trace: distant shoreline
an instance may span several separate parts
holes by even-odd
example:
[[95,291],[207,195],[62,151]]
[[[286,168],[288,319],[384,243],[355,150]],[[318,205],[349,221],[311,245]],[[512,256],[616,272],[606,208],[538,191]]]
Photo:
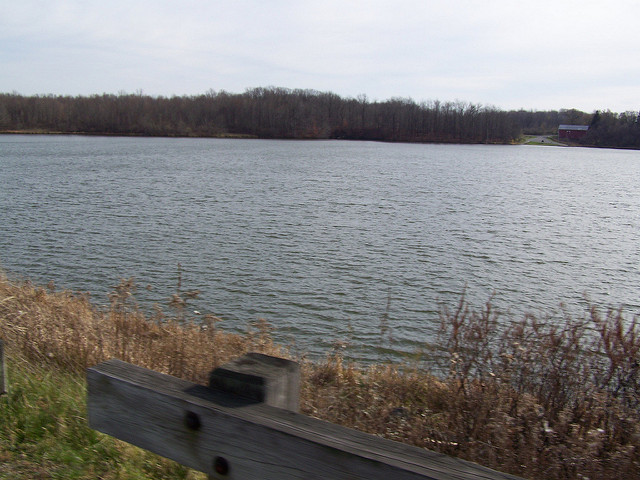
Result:
[[254,139],[260,139],[256,136],[247,134],[227,134],[205,135],[188,135],[178,134],[152,135],[139,133],[135,133],[81,132],[50,131],[48,130],[0,130],[0,135],[48,135],[91,136],[120,137],[161,138],[221,138]]
[[506,146],[515,145],[522,145],[526,143],[525,138],[518,142],[503,143],[499,142],[445,141],[419,141],[401,140],[334,138],[310,138],[272,137],[264,137],[248,134],[235,134],[225,133],[208,135],[164,134],[155,135],[138,133],[78,132],[52,131],[44,130],[0,130],[0,135],[49,135],[103,137],[140,138],[186,138],[235,139],[268,140],[303,141],[321,141],[325,140],[348,141],[371,141],[385,143],[426,144],[472,145],[502,145]]
[[[342,140],[347,141],[372,141],[384,143],[429,144],[460,145],[492,145],[515,146],[521,145],[536,146],[550,146],[596,148],[607,148],[619,150],[639,150],[638,148],[630,147],[619,147],[584,145],[572,143],[561,143],[552,139],[553,135],[532,136],[528,135],[516,142],[509,143],[438,141],[407,141],[385,140],[363,140],[339,138],[328,138],[324,139],[312,138],[267,138],[246,134],[189,135],[174,134],[158,135],[154,135],[135,133],[116,133],[76,132],[72,132],[37,130],[0,130],[0,135],[51,135],[72,136],[138,138],[159,138],[224,139],[269,140],[302,141]],[[543,137],[551,140],[548,142],[535,142],[529,137]]]

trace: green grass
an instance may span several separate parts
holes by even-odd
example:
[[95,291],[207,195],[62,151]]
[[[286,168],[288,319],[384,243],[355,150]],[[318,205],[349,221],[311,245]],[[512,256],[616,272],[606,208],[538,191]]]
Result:
[[52,366],[37,366],[15,359],[7,364],[10,381],[9,393],[0,397],[0,479],[131,479],[192,479],[205,477],[180,465],[114,439],[89,428],[87,421],[85,380],[80,376],[63,372]]

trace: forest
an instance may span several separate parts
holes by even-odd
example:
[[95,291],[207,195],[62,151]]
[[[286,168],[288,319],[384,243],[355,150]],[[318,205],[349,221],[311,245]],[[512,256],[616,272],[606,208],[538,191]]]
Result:
[[523,135],[555,135],[559,124],[591,125],[588,134],[579,142],[586,146],[640,148],[640,112],[613,113],[609,111],[588,113],[573,109],[562,109],[558,111],[505,111],[495,107],[459,101],[443,102],[436,100],[417,102],[409,98],[396,97],[383,101],[370,101],[366,95],[344,98],[330,92],[272,87],[247,89],[243,94],[210,90],[202,95],[165,97],[145,95],[141,92],[82,96],[66,96],[46,95],[24,96],[17,93],[0,93],[0,132],[74,133],[112,135],[276,138],[283,139],[350,139],[401,142],[476,143],[504,144],[517,143]]

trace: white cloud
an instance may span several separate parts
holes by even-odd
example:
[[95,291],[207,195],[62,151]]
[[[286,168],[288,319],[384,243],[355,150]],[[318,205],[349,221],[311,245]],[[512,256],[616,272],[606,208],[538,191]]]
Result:
[[365,93],[371,98],[382,100],[396,95],[417,99],[463,100],[509,108],[560,108],[572,106],[589,110],[609,104],[611,109],[637,108],[640,77],[640,43],[636,39],[636,19],[640,17],[640,3],[625,0],[608,2],[561,0],[530,3],[500,1],[335,1],[317,2],[288,0],[223,2],[202,0],[168,1],[74,1],[38,2],[25,0],[5,5],[0,20],[0,62],[7,68],[0,75],[0,91],[18,91],[25,94],[50,92],[75,95],[141,89],[150,94],[198,94],[211,88],[241,91],[250,87],[272,85],[333,91],[344,96]]

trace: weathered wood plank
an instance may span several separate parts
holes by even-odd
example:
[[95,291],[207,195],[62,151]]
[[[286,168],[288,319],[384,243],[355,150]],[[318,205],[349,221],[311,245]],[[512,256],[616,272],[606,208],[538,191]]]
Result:
[[512,476],[440,454],[390,441],[253,401],[249,398],[232,395],[112,359],[87,371],[89,422],[91,427],[206,473],[214,478],[243,480],[260,479],[382,479],[386,480],[421,479],[443,480],[466,479],[517,479]]
[[4,348],[4,343],[0,338],[0,395],[8,393],[8,381],[6,363]]

